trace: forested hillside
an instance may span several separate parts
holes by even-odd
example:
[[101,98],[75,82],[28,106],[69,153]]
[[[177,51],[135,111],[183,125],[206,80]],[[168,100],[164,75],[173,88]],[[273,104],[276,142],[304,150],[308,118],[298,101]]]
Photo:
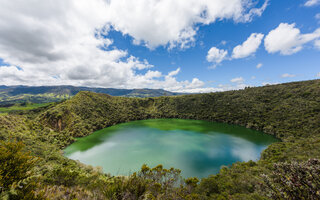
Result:
[[205,94],[200,94],[171,97],[145,98],[141,99],[131,98],[114,97],[107,95],[88,92],[81,92],[72,99],[56,106],[39,116],[39,120],[43,122],[56,130],[66,130],[76,136],[81,136],[86,135],[96,130],[115,124],[128,121],[155,118],[169,118],[198,119],[236,124],[263,131],[285,140],[291,137],[307,137],[320,133],[320,80],[315,81],[291,83],[274,86],[269,86],[257,88],[248,88],[244,90]]
[[[320,80],[314,80],[253,88],[248,88],[244,90],[205,94],[186,95],[182,96],[149,98],[137,98],[115,97],[105,94],[100,94],[89,92],[80,92],[71,99],[53,106],[21,114],[13,114],[0,117],[1,163],[10,160],[20,160],[25,162],[12,162],[0,170],[1,197],[19,198],[27,194],[33,198],[66,199],[217,199],[294,199],[316,199],[320,198],[320,179],[319,174],[320,142]],[[272,144],[262,153],[261,158],[258,162],[236,163],[231,166],[222,168],[219,174],[200,180],[193,178],[182,180],[179,176],[179,170],[164,170],[161,166],[151,169],[144,165],[140,171],[127,177],[114,177],[104,174],[100,169],[86,166],[63,157],[61,150],[73,142],[75,137],[86,136],[99,129],[123,122],[152,118],[169,118],[198,119],[236,124],[263,131],[279,138],[282,142]],[[13,176],[11,169],[19,167],[21,174],[29,174],[26,176]]]

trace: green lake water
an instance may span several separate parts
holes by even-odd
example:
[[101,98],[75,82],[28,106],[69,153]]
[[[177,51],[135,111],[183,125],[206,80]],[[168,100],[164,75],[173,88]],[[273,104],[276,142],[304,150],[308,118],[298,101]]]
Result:
[[201,178],[213,174],[218,173],[221,167],[229,165],[238,161],[258,160],[262,151],[270,144],[279,141],[273,137],[254,130],[244,128],[239,126],[195,120],[167,119],[153,119],[149,120],[136,121],[117,125],[97,131],[89,136],[77,139],[77,141],[65,149],[65,155],[69,158],[94,166],[99,166],[103,167],[104,172],[114,175],[127,175],[140,169],[143,164],[153,167],[160,164],[167,168],[174,167],[182,170],[183,177],[197,177]]

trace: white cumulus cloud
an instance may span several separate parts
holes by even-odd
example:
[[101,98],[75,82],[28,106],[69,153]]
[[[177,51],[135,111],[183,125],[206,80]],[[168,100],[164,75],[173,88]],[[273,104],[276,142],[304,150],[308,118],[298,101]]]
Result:
[[311,33],[305,34],[301,34],[300,29],[296,28],[294,24],[281,23],[277,28],[269,32],[269,33],[265,38],[264,43],[266,50],[270,53],[274,53],[279,52],[283,55],[290,55],[296,53],[301,50],[302,50],[304,45],[307,43],[312,41],[318,38],[320,38],[320,28]]
[[320,0],[307,0],[304,5],[307,7],[315,6],[316,5],[320,4]]
[[233,51],[231,56],[228,56],[228,52],[227,50],[219,49],[215,47],[212,47],[208,52],[207,57],[207,61],[210,62],[214,63],[213,69],[214,68],[223,61],[225,60],[229,60],[245,58],[252,55],[256,52],[259,47],[264,36],[263,34],[259,33],[252,33],[247,39],[247,40],[240,45],[234,47]]
[[282,76],[280,77],[285,78],[291,78],[297,76],[293,74],[284,73],[286,74],[282,74]]
[[243,77],[236,77],[238,78],[234,78],[230,80],[232,83],[242,83],[246,80],[243,79]]
[[263,34],[259,33],[252,33],[246,41],[242,44],[237,46],[233,49],[232,58],[236,59],[243,58],[247,57],[254,54],[257,50],[259,47],[264,36]]
[[264,82],[263,81],[262,86],[275,85],[280,84],[277,82]]
[[143,44],[151,48],[163,45],[172,48],[176,47],[185,48],[194,42],[198,26],[213,23],[218,20],[228,19],[237,22],[250,22],[254,16],[260,16],[267,6],[268,0],[259,8],[255,7],[254,0],[183,0],[96,0],[31,0],[27,1],[19,0],[1,0],[0,13],[0,58],[9,66],[0,66],[0,84],[11,85],[68,85],[126,88],[161,88],[173,91],[220,91],[222,88],[204,88],[204,82],[195,77],[191,80],[178,80],[176,77],[180,71],[180,67],[164,74],[146,60],[137,58],[125,49],[119,49],[113,45],[113,40],[107,36],[110,30],[116,30],[133,37],[136,44]]
[[264,65],[262,63],[258,63],[260,64],[257,64],[256,68],[259,69]]
[[207,57],[206,57],[208,62],[212,62],[218,64],[220,63],[227,58],[228,52],[227,50],[219,49],[215,47],[212,47],[208,52]]
[[134,44],[144,44],[151,49],[161,45],[167,45],[171,48],[178,46],[181,48],[185,48],[195,41],[194,37],[197,32],[197,25],[202,24],[207,25],[218,20],[229,19],[238,22],[250,22],[254,16],[260,16],[266,8],[268,4],[268,0],[259,8],[253,7],[256,1],[250,0],[163,0],[108,0],[106,18],[109,24],[116,30],[134,37]]

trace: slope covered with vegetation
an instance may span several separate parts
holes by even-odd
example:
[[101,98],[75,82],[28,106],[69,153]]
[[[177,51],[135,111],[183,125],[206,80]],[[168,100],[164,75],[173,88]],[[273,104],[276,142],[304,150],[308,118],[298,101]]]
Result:
[[135,120],[154,118],[169,118],[198,119],[236,124],[263,131],[276,136],[284,140],[290,139],[290,137],[308,137],[320,133],[320,109],[319,105],[320,99],[320,80],[315,81],[291,83],[274,86],[269,86],[257,88],[248,88],[244,90],[205,94],[200,94],[171,97],[145,98],[143,99],[115,97],[103,94],[99,94],[88,92],[81,92],[72,99],[56,106],[43,114],[39,118],[49,126],[59,131],[66,130],[76,136],[82,136],[97,130],[115,124]]
[[[21,141],[25,144],[25,148],[15,148],[24,153],[18,154],[24,158],[29,155],[37,158],[34,163],[22,163],[27,166],[32,165],[31,169],[26,170],[30,174],[27,178],[19,177],[1,187],[2,196],[18,197],[23,193],[39,198],[59,199],[63,198],[70,199],[188,199],[254,199],[287,198],[293,197],[312,199],[320,198],[320,191],[311,188],[319,188],[318,160],[320,155],[320,80],[290,83],[256,88],[246,88],[245,90],[206,94],[200,94],[170,97],[144,98],[135,98],[115,97],[108,95],[89,92],[80,92],[71,99],[56,105],[29,114],[0,116],[0,136],[3,155],[10,155],[11,147],[16,141]],[[229,167],[222,168],[219,174],[205,178],[200,181],[195,178],[183,180],[179,176],[179,170],[172,169],[166,170],[159,166],[153,169],[143,166],[140,172],[135,173],[128,177],[114,177],[102,173],[101,169],[86,166],[66,158],[61,153],[62,149],[73,142],[75,137],[88,135],[96,130],[119,123],[150,118],[168,118],[197,119],[235,124],[263,131],[279,138],[282,142],[272,144],[262,153],[261,158],[258,162],[236,163]],[[282,184],[281,176],[288,177],[290,188]],[[0,179],[10,172],[0,172]],[[18,187],[23,183],[27,187]],[[310,175],[312,177],[310,186]]]

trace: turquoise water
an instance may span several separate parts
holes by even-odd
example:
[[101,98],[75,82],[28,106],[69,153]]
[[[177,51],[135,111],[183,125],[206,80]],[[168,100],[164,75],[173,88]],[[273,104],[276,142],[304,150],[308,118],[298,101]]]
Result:
[[148,120],[136,121],[117,125],[97,131],[89,136],[77,139],[77,141],[65,149],[65,155],[69,158],[80,161],[86,164],[103,167],[104,172],[114,175],[127,175],[140,169],[144,163],[152,167],[162,163],[166,168],[174,167],[182,170],[183,177],[197,177],[201,178],[213,174],[218,173],[221,167],[240,161],[258,160],[262,151],[270,144],[279,141],[271,136],[258,131],[253,130],[238,126],[195,120],[167,119],[156,119],[154,120]]

